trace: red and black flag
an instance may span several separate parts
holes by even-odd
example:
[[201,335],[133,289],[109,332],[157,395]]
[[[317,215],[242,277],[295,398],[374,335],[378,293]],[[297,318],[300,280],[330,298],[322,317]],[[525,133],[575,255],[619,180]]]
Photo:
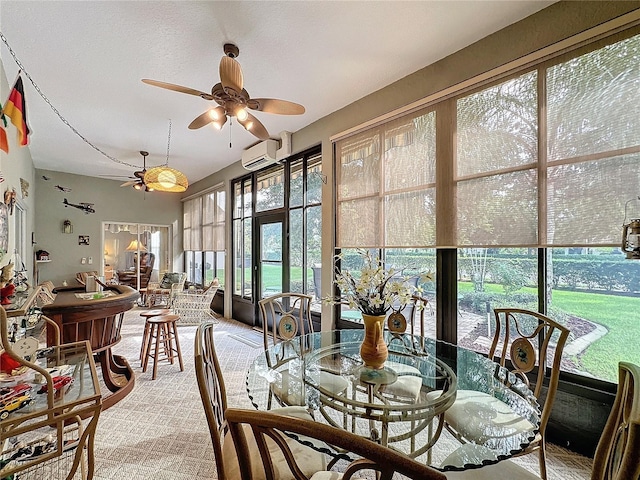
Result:
[[27,124],[26,115],[26,107],[23,84],[21,77],[19,75],[11,91],[8,99],[2,111],[3,114],[9,117],[17,129],[18,133],[18,144],[25,147],[28,143],[28,135],[31,134]]

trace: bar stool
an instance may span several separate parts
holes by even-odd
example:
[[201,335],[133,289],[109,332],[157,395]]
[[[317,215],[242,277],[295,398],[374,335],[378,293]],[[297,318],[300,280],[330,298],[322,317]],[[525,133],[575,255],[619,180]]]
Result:
[[[150,317],[146,322],[150,324],[150,328],[145,353],[143,372],[147,369],[149,358],[152,357],[154,362],[152,380],[155,380],[157,373],[157,367],[160,360],[167,359],[171,365],[176,357],[179,361],[180,371],[184,371],[184,369],[176,326],[176,322],[181,317],[169,314]],[[162,354],[166,358],[159,358]]]
[[145,318],[145,323],[141,345],[140,355],[139,357],[142,367],[142,363],[145,357],[148,340],[150,325],[147,320],[152,317],[156,316],[169,314],[171,313],[170,309],[152,309],[150,310],[142,311],[140,314],[141,317]]

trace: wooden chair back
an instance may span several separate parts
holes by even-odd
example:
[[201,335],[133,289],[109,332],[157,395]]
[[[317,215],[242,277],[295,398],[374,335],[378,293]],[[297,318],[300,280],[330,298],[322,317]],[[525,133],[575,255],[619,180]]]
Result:
[[311,318],[311,302],[313,297],[309,295],[298,293],[280,293],[259,301],[263,330],[264,347],[266,351],[269,346],[269,337],[271,336],[275,344],[283,340],[292,338],[297,335],[302,335],[313,332],[313,328]]
[[625,362],[620,362],[618,389],[614,403],[597,447],[594,457],[591,480],[628,480],[640,478],[640,366]]
[[194,349],[195,367],[197,382],[213,446],[218,479],[226,479],[222,450],[223,441],[228,429],[225,413],[227,406],[226,392],[223,378],[215,348],[213,331],[214,323],[210,322],[204,322],[198,326],[195,338]]
[[[253,480],[251,462],[259,462],[263,465],[267,479],[277,479],[272,459],[275,450],[281,452],[292,472],[295,480],[308,480],[299,468],[287,442],[287,433],[305,436],[355,454],[361,458],[348,464],[343,472],[342,480],[348,480],[366,470],[377,472],[379,480],[391,480],[395,472],[410,479],[421,480],[446,480],[446,476],[442,473],[389,448],[342,429],[300,418],[283,415],[270,411],[261,411],[230,408],[227,412],[227,419],[239,461],[242,480]],[[250,425],[261,456],[257,458],[251,456],[243,424]]]
[[[508,366],[507,359],[512,366],[511,371],[520,377],[529,385],[534,378],[535,384],[530,386],[542,409],[541,413],[540,432],[544,434],[556,393],[559,377],[562,353],[570,332],[566,327],[538,312],[523,309],[511,308],[494,308],[495,318],[495,330],[492,344],[489,351],[489,358],[494,359],[503,366]],[[541,398],[542,387],[546,376],[548,376],[548,385],[545,397]]]

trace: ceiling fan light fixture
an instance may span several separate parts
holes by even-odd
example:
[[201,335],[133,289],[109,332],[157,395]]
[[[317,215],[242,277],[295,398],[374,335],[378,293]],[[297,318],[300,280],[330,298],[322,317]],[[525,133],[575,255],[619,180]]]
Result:
[[188,181],[186,176],[181,172],[167,166],[160,166],[149,169],[145,174],[144,181],[148,188],[158,191],[173,192],[184,192],[188,187]]
[[249,117],[249,115],[245,108],[241,107],[240,107],[236,109],[235,113],[236,117],[239,122],[243,122],[247,120]]
[[133,188],[137,190],[140,190],[142,188],[142,184],[141,183],[137,183],[133,185]]

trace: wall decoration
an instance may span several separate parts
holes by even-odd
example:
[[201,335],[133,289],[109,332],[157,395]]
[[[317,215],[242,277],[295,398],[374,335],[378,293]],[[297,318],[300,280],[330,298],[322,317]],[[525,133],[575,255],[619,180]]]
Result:
[[55,185],[54,189],[55,188],[60,191],[63,192],[71,192],[72,189],[71,188],[58,185]]
[[73,232],[73,226],[70,221],[70,220],[66,219],[68,220],[64,220],[63,225],[62,232],[66,234],[72,234]]
[[4,196],[4,203],[8,206],[9,210],[9,214],[12,215],[17,198],[16,199],[17,195],[15,188],[14,188],[10,190],[9,189],[5,191]]
[[75,204],[69,203],[66,197],[63,201],[65,208],[70,206],[81,210],[86,214],[95,213],[95,209],[93,207],[94,203],[90,203],[80,202],[79,204]]
[[79,235],[78,238],[78,244],[81,245],[89,245],[90,239],[91,238],[87,235]]
[[20,178],[20,182],[22,198],[24,198],[28,197],[29,182],[22,178]]
[[9,238],[9,208],[4,202],[0,202],[0,259],[6,254],[8,250]]

